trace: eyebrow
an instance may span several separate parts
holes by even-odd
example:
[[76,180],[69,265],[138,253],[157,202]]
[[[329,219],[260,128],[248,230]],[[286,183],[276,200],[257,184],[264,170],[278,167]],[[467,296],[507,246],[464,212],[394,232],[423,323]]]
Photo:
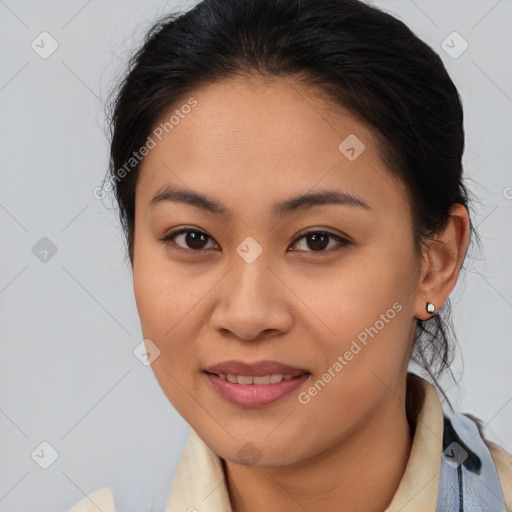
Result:
[[[329,190],[325,189],[292,197],[282,202],[276,203],[273,207],[274,215],[278,217],[283,217],[300,210],[304,210],[319,205],[339,205],[355,207],[359,207],[367,210],[371,210],[370,206],[360,198],[350,193],[336,190]],[[207,196],[193,191],[172,187],[166,186],[154,196],[148,204],[148,208],[152,208],[158,204],[169,202],[176,202],[193,206],[200,209],[220,216],[226,218],[231,218],[233,215],[232,211],[213,198]]]

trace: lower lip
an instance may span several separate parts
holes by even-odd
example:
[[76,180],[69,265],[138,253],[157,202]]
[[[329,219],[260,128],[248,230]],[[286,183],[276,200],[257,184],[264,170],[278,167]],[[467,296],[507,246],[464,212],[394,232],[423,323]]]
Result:
[[292,392],[309,378],[309,374],[303,374],[288,380],[283,380],[278,383],[263,385],[249,384],[247,385],[230,382],[221,378],[214,374],[206,373],[206,375],[219,395],[229,402],[233,404],[245,407],[262,407],[276,402]]

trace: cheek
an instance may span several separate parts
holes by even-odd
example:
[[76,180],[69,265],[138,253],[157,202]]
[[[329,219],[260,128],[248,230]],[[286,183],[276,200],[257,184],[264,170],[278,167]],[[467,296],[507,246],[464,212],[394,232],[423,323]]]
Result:
[[412,300],[411,293],[414,287],[414,283],[411,262],[406,249],[402,251],[376,246],[370,249],[354,252],[354,256],[336,274],[329,285],[329,294],[331,298],[330,309],[338,313],[335,317],[351,325],[359,325],[363,327],[373,324],[383,314],[392,307],[395,302],[399,302],[404,308],[406,302]]
[[172,375],[179,374],[182,380],[187,373],[193,374],[191,363],[198,358],[194,352],[197,348],[195,343],[200,327],[197,317],[200,299],[212,285],[198,277],[197,273],[186,270],[170,263],[163,250],[154,241],[146,240],[142,236],[134,245],[133,283],[136,305],[144,338],[150,339],[160,349],[160,355],[152,365],[153,371],[160,382],[167,381],[166,387],[173,388],[173,380],[163,369],[167,369]]
[[170,329],[188,302],[185,296],[190,289],[186,283],[186,274],[177,271],[176,266],[171,265],[160,242],[155,240],[149,232],[142,230],[135,236],[134,247],[133,284],[137,308],[145,336],[150,333],[161,337],[166,331]]
[[191,406],[189,396],[196,394],[194,372],[198,370],[191,365],[198,359],[194,351],[194,325],[191,313],[192,307],[184,298],[185,294],[181,293],[183,277],[173,272],[170,266],[164,264],[148,249],[140,246],[135,249],[136,253],[133,276],[134,293],[144,339],[150,339],[160,350],[159,356],[152,362],[151,367],[156,379],[164,393],[180,414],[185,417],[190,413]]
[[154,241],[150,240],[148,235],[142,232],[135,238],[134,247],[133,283],[136,304],[144,337],[151,338],[160,338],[173,324],[173,318],[169,316],[169,312],[174,311],[173,303],[176,299],[175,289],[180,286],[178,282],[172,282],[172,277],[165,265]]
[[412,248],[409,240],[394,239],[394,243],[382,243],[354,253],[350,260],[346,260],[346,267],[337,272],[330,283],[327,295],[331,298],[327,308],[322,310],[322,316],[335,334],[323,348],[329,354],[326,363],[333,363],[339,355],[346,356],[347,368],[370,369],[378,370],[385,374],[395,373],[408,353],[410,342],[411,323],[413,319],[412,308],[414,281],[414,262]]

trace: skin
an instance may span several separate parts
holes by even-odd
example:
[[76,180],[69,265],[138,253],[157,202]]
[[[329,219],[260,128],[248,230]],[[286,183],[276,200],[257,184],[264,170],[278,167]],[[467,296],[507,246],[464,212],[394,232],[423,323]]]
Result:
[[[390,503],[405,470],[412,442],[405,406],[407,371],[416,318],[429,319],[425,306],[427,299],[440,308],[455,285],[469,238],[469,221],[465,208],[455,204],[447,228],[428,244],[421,260],[415,255],[408,193],[380,160],[374,129],[318,92],[290,79],[265,80],[240,77],[199,88],[163,115],[162,121],[191,96],[199,102],[143,159],[137,184],[133,270],[135,296],[144,336],[161,350],[151,367],[169,401],[212,450],[223,458],[230,498],[234,512],[276,511],[305,509],[311,512],[330,510],[381,512]],[[202,369],[228,359],[249,361],[274,360],[312,373],[299,389],[272,405],[250,409],[228,403],[214,391]],[[298,394],[308,390],[366,328],[373,325],[397,302],[402,308],[307,405],[298,402]],[[318,205],[277,219],[271,206],[292,196],[321,189],[343,190],[363,199],[371,209],[345,205]],[[149,207],[150,200],[166,184],[209,195],[234,213],[229,219],[193,206],[168,201]],[[159,241],[167,232],[181,227],[206,233],[202,244],[188,245],[184,234],[168,242]],[[350,134],[355,134],[367,148],[352,162],[337,147]],[[256,260],[249,264],[235,250],[248,235],[264,249]],[[328,247],[320,248],[303,232],[323,230],[350,240],[343,246],[334,238],[327,239]],[[253,466],[243,465],[237,454],[249,441],[260,453]]]

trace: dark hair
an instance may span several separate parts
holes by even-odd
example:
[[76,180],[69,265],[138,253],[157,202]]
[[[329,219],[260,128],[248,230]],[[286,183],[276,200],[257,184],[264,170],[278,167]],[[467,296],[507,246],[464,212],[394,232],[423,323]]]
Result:
[[[111,106],[110,119],[111,137],[110,172],[131,264],[133,260],[135,190],[139,164],[120,179],[118,171],[146,141],[155,122],[173,105],[199,86],[239,76],[258,76],[264,78],[295,77],[302,83],[316,87],[375,129],[379,142],[380,155],[392,173],[404,183],[410,197],[415,247],[420,256],[424,241],[447,226],[451,206],[458,202],[468,208],[468,195],[462,180],[462,157],[464,146],[463,112],[460,97],[439,56],[403,23],[389,14],[357,0],[204,0],[185,13],[170,13],[158,20],[147,33],[143,46],[130,58],[129,69]],[[448,299],[439,314],[426,321],[419,320],[411,358],[426,370],[438,385],[436,377],[449,367],[453,359],[455,339],[450,319],[450,303]]]

